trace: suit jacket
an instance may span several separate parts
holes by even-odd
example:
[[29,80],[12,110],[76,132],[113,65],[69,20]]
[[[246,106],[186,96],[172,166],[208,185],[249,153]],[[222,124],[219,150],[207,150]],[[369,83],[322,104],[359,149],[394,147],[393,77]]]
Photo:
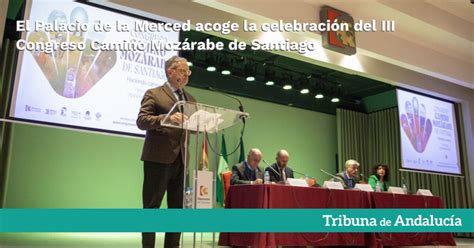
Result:
[[[233,166],[232,168],[231,185],[240,184],[251,184],[251,181],[254,181],[249,178],[245,172],[245,161],[241,163]],[[257,167],[256,172],[256,178],[259,178],[263,180],[264,173],[261,167]]]
[[[359,183],[359,178],[356,176],[352,178],[348,178],[345,173],[345,171],[338,173],[335,175],[343,181],[341,181],[343,184],[344,188],[354,188],[355,186],[355,184]],[[348,186],[352,184],[352,187],[350,187]]]
[[[273,164],[265,169],[265,171],[268,171],[270,176],[270,181],[273,182],[284,182],[282,173],[277,163],[273,163]],[[286,177],[287,178],[294,178],[293,171],[292,169],[287,166],[284,169]]]
[[[161,122],[177,101],[177,100],[169,86],[165,84],[165,85],[147,90],[141,102],[141,106],[136,123],[139,129],[146,130],[146,135],[141,157],[141,160],[153,162],[157,163],[170,164],[174,162],[180,153],[184,155],[185,147],[185,133],[182,129],[165,127],[161,126]],[[190,102],[196,102],[195,98],[187,92],[183,90],[185,99]],[[183,160],[184,164],[184,156],[181,156]]]

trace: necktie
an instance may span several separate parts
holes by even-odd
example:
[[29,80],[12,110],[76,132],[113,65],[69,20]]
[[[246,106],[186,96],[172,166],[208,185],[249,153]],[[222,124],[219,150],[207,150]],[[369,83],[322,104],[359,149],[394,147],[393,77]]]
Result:
[[180,101],[185,100],[183,92],[181,89],[176,90],[175,92],[178,96],[178,100]]

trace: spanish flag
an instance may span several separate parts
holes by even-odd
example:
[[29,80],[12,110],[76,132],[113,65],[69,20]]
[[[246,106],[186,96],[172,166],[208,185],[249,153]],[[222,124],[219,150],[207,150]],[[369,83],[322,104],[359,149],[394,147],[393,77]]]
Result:
[[208,152],[207,135],[206,131],[204,131],[203,135],[202,152],[202,156],[199,165],[199,170],[208,171],[209,169]]

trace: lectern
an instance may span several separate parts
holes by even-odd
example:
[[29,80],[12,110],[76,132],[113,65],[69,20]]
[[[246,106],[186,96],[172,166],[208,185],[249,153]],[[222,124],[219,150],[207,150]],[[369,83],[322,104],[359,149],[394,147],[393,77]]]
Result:
[[[183,208],[216,208],[216,181],[219,158],[219,154],[215,152],[216,158],[213,165],[209,165],[211,171],[199,171],[199,143],[200,139],[206,139],[204,133],[215,134],[213,140],[215,151],[218,151],[218,132],[241,122],[245,118],[249,117],[248,113],[223,108],[194,102],[178,101],[172,108],[161,122],[162,126],[181,129],[185,130],[184,174],[183,201]],[[177,112],[181,112],[185,117],[179,124],[171,121],[170,116]],[[191,135],[196,135],[196,147],[191,152],[188,147]],[[188,156],[195,156],[195,165],[192,170],[190,165]],[[195,247],[196,239],[195,234],[193,236],[193,247]],[[213,232],[213,246],[214,248],[215,235]],[[191,174],[193,176],[192,180],[189,180]]]

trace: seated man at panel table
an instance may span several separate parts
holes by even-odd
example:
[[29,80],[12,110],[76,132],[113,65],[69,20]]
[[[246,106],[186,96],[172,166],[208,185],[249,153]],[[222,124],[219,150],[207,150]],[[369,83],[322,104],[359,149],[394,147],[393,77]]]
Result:
[[260,150],[256,148],[252,148],[248,153],[247,160],[239,164],[233,166],[232,168],[231,185],[244,184],[263,184],[263,178],[264,174],[262,169],[258,166],[262,158],[262,154]]
[[289,157],[289,153],[285,150],[279,150],[276,155],[276,162],[265,169],[265,171],[269,171],[270,181],[272,182],[281,183],[285,183],[287,178],[294,178],[293,171],[292,169],[287,166],[288,165]]
[[341,179],[340,181],[341,181],[344,187],[350,189],[354,188],[357,183],[359,183],[358,171],[360,166],[360,164],[355,160],[350,159],[345,162],[345,170],[342,172],[336,174],[337,177]]

